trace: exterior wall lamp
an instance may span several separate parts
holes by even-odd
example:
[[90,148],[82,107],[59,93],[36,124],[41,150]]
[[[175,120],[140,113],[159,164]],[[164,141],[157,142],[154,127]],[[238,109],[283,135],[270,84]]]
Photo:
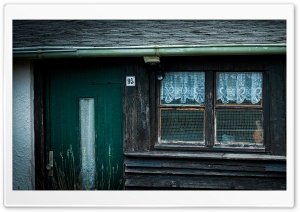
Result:
[[165,73],[163,71],[159,70],[157,71],[156,72],[156,76],[157,80],[162,81],[164,79],[165,75]]
[[164,71],[164,68],[161,62],[159,57],[157,56],[143,56],[144,60],[146,67],[145,65],[146,70],[150,70],[155,71],[155,75],[157,79],[158,80],[160,81],[164,79],[165,75]]

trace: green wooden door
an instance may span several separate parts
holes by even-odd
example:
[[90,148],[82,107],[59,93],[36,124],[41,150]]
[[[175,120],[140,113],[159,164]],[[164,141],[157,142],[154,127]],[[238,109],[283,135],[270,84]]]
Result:
[[70,190],[111,190],[122,189],[123,165],[122,122],[122,80],[120,67],[109,65],[98,67],[97,64],[73,64],[62,64],[49,72],[48,82],[46,96],[46,147],[48,166],[48,185],[49,189]]

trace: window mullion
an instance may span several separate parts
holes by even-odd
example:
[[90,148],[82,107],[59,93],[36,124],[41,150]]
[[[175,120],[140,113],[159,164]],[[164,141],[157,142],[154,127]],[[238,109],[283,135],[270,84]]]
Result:
[[215,126],[214,128],[215,123],[214,108],[214,72],[212,71],[207,71],[205,75],[206,79],[205,77],[205,145],[210,147],[214,146],[214,138],[215,132],[214,133]]
[[269,138],[270,128],[269,130],[270,122],[270,104],[269,85],[269,71],[265,71],[263,77],[263,114],[263,118],[264,140],[264,144],[266,151],[270,151],[271,148]]

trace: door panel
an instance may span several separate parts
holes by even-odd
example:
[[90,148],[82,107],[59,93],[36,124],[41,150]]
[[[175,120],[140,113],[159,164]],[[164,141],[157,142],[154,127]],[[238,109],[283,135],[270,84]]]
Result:
[[109,65],[103,66],[100,68],[93,64],[62,64],[49,72],[48,83],[48,87],[46,95],[46,122],[47,154],[53,150],[53,171],[49,170],[49,174],[48,185],[49,189],[75,190],[108,190],[122,189],[123,166],[122,109],[122,79],[120,67]]

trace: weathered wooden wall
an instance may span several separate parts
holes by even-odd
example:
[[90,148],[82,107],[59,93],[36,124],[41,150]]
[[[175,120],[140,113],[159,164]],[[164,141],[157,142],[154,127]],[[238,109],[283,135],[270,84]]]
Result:
[[282,190],[286,189],[286,167],[284,159],[281,156],[272,158],[267,156],[256,155],[256,158],[250,157],[246,154],[237,154],[226,157],[231,154],[217,153],[173,152],[155,152],[149,153],[128,153],[125,162],[125,188],[128,190],[146,190],[150,189],[157,190],[189,189],[208,190],[272,190]]
[[[270,120],[264,120],[267,124],[266,128],[267,134],[266,150],[261,152],[255,151],[244,152],[232,150],[215,150],[211,148],[195,148],[161,147],[155,144],[157,137],[155,97],[156,93],[154,71],[146,70],[143,61],[131,60],[130,65],[126,65],[125,75],[132,75],[136,76],[137,83],[136,87],[124,87],[124,104],[125,126],[124,130],[125,174],[125,189],[221,189],[282,190],[286,189],[286,163],[285,159],[286,151],[286,67],[285,56],[224,56],[222,57],[179,57],[161,58],[165,70],[172,71],[178,70],[183,71],[187,70],[208,71],[207,73],[218,71],[267,71],[267,77],[263,83],[268,83],[267,89],[264,94],[267,115]],[[232,154],[230,158],[222,157],[230,152]],[[210,157],[206,158],[207,153]]]
[[[144,68],[144,63],[142,58],[137,59],[129,59],[130,62],[125,66],[123,79],[124,83],[123,109],[124,115],[124,151],[142,151],[150,149],[150,119],[151,119],[149,110],[150,106],[149,95],[149,81],[148,72]],[[135,76],[136,84],[135,86],[130,86],[126,87],[125,82],[126,76]]]
[[265,61],[265,69],[270,70],[269,79],[269,85],[270,83],[269,92],[270,105],[269,107],[270,119],[269,130],[270,134],[271,146],[270,146],[272,154],[278,154],[282,155],[286,153],[286,83],[288,83],[286,80],[286,71],[293,71],[291,70],[286,70],[286,58],[285,57],[281,58],[270,58]]

